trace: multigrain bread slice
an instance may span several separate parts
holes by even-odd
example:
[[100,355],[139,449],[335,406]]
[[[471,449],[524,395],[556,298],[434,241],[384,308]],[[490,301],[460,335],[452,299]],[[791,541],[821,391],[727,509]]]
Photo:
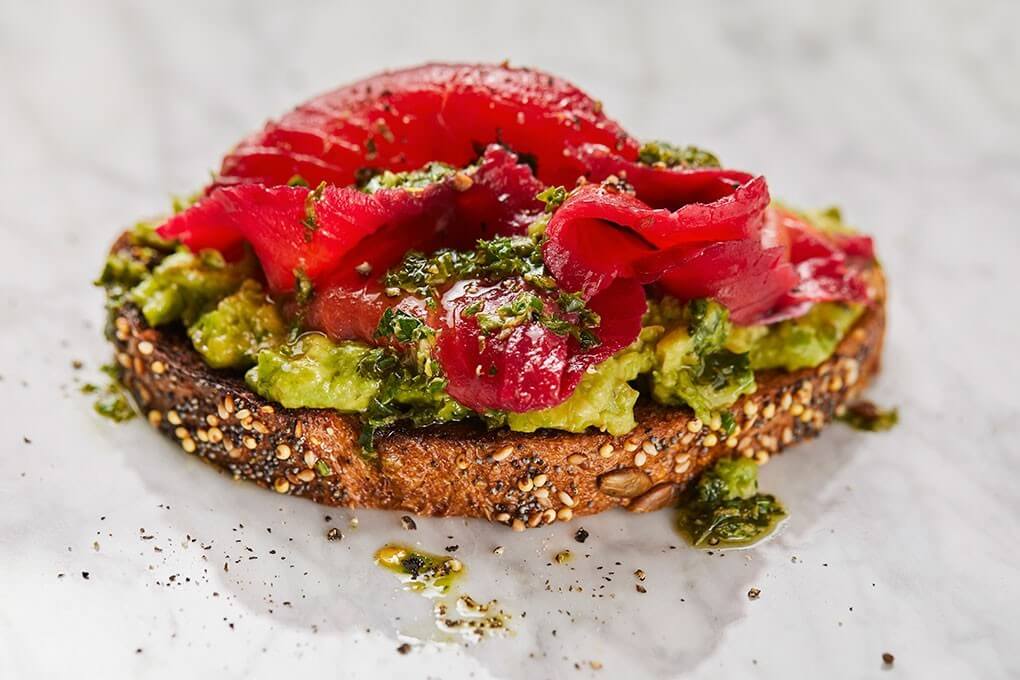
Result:
[[365,459],[358,444],[359,418],[325,409],[286,409],[253,393],[238,374],[210,369],[194,351],[182,329],[150,328],[135,306],[127,303],[113,312],[114,341],[121,379],[151,424],[186,450],[225,470],[238,479],[331,506],[398,509],[423,515],[481,517],[520,530],[620,506],[635,512],[653,511],[674,503],[683,488],[720,457],[739,454],[763,461],[790,445],[816,436],[842,405],[852,401],[878,371],[885,326],[885,283],[879,268],[867,273],[877,302],[865,312],[828,360],[814,370],[758,372],[758,390],[732,406],[737,428],[729,436],[696,418],[687,408],[669,408],[644,400],[636,407],[637,428],[621,438],[597,431],[575,434],[558,431],[518,433],[462,423],[422,428],[399,427],[376,434],[377,460]]

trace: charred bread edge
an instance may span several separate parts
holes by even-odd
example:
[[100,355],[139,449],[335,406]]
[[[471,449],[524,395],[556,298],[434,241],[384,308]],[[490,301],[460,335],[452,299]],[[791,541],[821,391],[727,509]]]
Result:
[[578,434],[550,430],[521,434],[460,423],[419,429],[401,428],[377,434],[377,461],[368,460],[359,452],[359,418],[325,409],[285,409],[253,393],[238,375],[210,369],[193,349],[181,329],[151,329],[135,306],[127,303],[113,312],[113,331],[120,376],[151,425],[189,452],[241,478],[283,494],[303,497],[329,506],[398,509],[422,515],[480,517],[521,530],[621,506],[635,512],[653,511],[673,504],[684,487],[721,456],[740,454],[762,462],[790,445],[817,436],[841,405],[853,400],[879,370],[885,323],[885,283],[877,267],[868,274],[877,301],[860,318],[829,359],[815,369],[758,372],[758,390],[732,406],[737,428],[730,437],[697,419],[687,408],[668,408],[642,399],[636,409],[637,428],[621,438],[593,430]]

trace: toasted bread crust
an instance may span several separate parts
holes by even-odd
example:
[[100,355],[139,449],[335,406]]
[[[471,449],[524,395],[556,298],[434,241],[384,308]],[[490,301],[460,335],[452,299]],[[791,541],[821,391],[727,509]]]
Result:
[[253,393],[238,375],[209,369],[180,330],[151,329],[134,306],[127,304],[114,312],[113,334],[121,377],[152,425],[185,449],[235,476],[270,489],[333,506],[398,509],[423,515],[481,517],[519,530],[621,506],[640,513],[672,505],[683,488],[720,457],[739,454],[763,460],[791,445],[817,435],[840,406],[852,400],[878,371],[885,327],[884,280],[877,268],[869,274],[877,298],[828,360],[816,369],[758,372],[758,390],[731,407],[738,427],[730,437],[697,420],[687,408],[667,408],[644,400],[636,407],[637,428],[621,438],[595,431],[576,434],[557,431],[518,433],[462,423],[418,429],[398,428],[377,434],[377,461],[366,460],[359,450],[359,418],[324,409],[285,409]]

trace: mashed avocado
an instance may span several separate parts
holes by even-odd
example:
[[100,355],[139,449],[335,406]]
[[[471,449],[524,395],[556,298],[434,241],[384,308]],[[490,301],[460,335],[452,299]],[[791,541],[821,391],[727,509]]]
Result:
[[841,340],[864,311],[864,305],[850,303],[817,303],[804,316],[778,323],[768,327],[758,326],[733,329],[726,346],[733,351],[749,351],[751,369],[755,370],[782,368],[791,371],[809,367],[816,367],[830,357]]
[[573,432],[582,432],[589,427],[596,427],[615,436],[625,434],[635,427],[633,408],[640,394],[629,383],[653,368],[655,358],[649,342],[659,332],[653,328],[646,328],[635,343],[604,362],[583,377],[573,394],[565,402],[550,408],[524,413],[508,413],[507,422],[511,430],[523,432],[532,432],[540,428],[551,428]]
[[219,252],[208,250],[195,254],[185,250],[180,250],[162,260],[149,277],[143,280],[130,291],[129,296],[132,301],[139,305],[148,323],[152,326],[162,325],[179,319],[187,325],[194,323],[202,314],[215,306],[221,299],[237,290],[245,279],[256,272],[255,259],[249,255],[237,263],[227,263]]
[[321,334],[309,333],[288,344],[259,352],[256,365],[246,373],[246,381],[255,392],[288,408],[332,408],[339,411],[355,413],[365,411],[380,387],[380,381],[364,377],[358,370],[359,364],[372,348],[359,342],[334,343]]
[[254,364],[260,351],[280,345],[286,335],[287,327],[275,305],[267,299],[262,287],[258,282],[249,279],[245,281],[237,292],[222,299],[215,309],[202,315],[187,331],[195,348],[212,368],[245,368]]
[[[747,352],[737,353],[723,347],[731,329],[727,309],[713,301],[695,300],[683,308],[682,323],[665,331],[655,346],[655,367],[651,372],[652,395],[660,403],[676,405],[689,405],[700,419],[707,422],[714,413],[733,404],[741,395],[753,392],[756,387]],[[678,316],[674,307],[664,306],[658,310],[658,316],[666,315],[665,323]]]
[[293,342],[271,349],[264,349],[257,354],[257,364],[246,373],[246,381],[254,391],[289,408],[331,408],[343,412],[361,414],[367,432],[402,419],[408,419],[418,426],[463,419],[472,413],[445,393],[445,380],[416,370],[389,348],[374,347],[355,341],[333,342],[319,333],[307,333]]

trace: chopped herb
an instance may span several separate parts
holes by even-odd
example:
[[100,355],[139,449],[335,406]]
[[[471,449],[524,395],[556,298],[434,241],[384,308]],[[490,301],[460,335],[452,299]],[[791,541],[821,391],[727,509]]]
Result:
[[856,429],[874,432],[889,430],[898,423],[898,409],[881,409],[869,401],[859,401],[848,406],[845,413],[837,416],[838,420],[847,424]]
[[736,428],[736,421],[734,415],[729,411],[723,411],[721,414],[721,425],[723,433],[728,437],[728,436],[732,435]]
[[[484,333],[491,334],[503,333],[515,327],[528,323],[538,323],[559,336],[574,336],[584,349],[599,345],[599,339],[590,329],[597,327],[600,321],[599,316],[580,303],[580,311],[567,312],[577,314],[577,321],[572,321],[546,309],[546,305],[538,295],[528,292],[522,292],[510,302],[502,305],[493,312],[475,312],[479,326]],[[565,312],[561,301],[565,298],[572,303],[568,306],[572,311],[577,309],[573,304],[575,298],[566,294],[561,294],[560,310]]]
[[545,204],[545,212],[552,213],[566,200],[568,193],[566,189],[562,186],[550,186],[538,194],[535,198]]
[[314,292],[314,287],[310,279],[302,268],[297,268],[292,271],[295,278],[295,300],[300,304],[305,304],[310,300]]
[[[387,170],[371,176],[361,184],[362,191],[369,193],[375,193],[381,190],[392,189],[402,189],[406,191],[422,191],[431,185],[442,182],[453,177],[459,173],[455,168],[444,163],[432,162],[417,170],[396,173]],[[469,179],[467,175],[462,176]]]
[[310,187],[309,183],[299,174],[295,174],[287,181],[287,186],[292,187]]
[[326,184],[324,180],[315,189],[308,193],[305,199],[305,216],[302,221],[306,229],[305,236],[305,241],[310,243],[318,227],[316,212],[316,205],[322,198]]
[[324,460],[320,459],[315,463],[315,469],[319,476],[326,477],[331,475],[332,471],[328,464]]
[[418,318],[401,309],[388,308],[383,314],[374,334],[374,338],[394,337],[398,342],[408,343],[431,339],[434,335],[434,331]]
[[638,158],[641,163],[648,165],[657,165],[667,167],[695,168],[700,167],[720,167],[720,162],[714,154],[695,146],[689,145],[681,147],[663,141],[654,141],[643,144],[639,151]]
[[496,280],[519,276],[538,289],[554,289],[555,281],[546,273],[541,248],[541,239],[521,236],[511,236],[479,241],[474,251],[440,250],[429,256],[417,251],[408,252],[399,266],[387,272],[383,280],[385,287],[425,296],[436,296],[438,287],[455,280],[473,277]]

